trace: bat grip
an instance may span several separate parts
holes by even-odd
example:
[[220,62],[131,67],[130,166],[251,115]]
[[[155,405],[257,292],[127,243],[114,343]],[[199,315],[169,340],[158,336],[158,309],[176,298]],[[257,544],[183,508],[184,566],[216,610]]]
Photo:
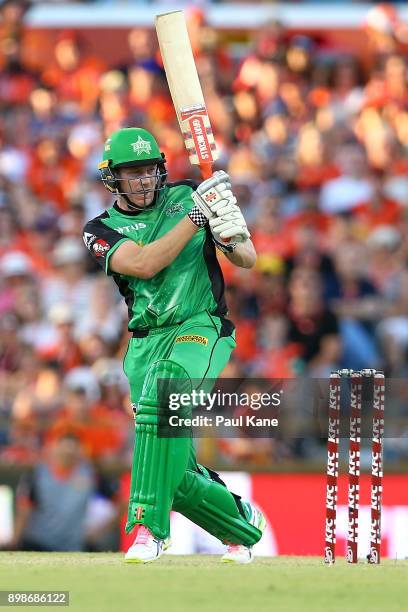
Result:
[[213,170],[213,165],[210,161],[209,163],[201,163],[200,166],[200,170],[202,177],[204,180],[208,179],[212,176]]

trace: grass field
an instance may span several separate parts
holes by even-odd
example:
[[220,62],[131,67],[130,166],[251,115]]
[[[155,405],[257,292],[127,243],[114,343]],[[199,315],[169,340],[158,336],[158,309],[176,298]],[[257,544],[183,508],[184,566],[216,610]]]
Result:
[[[400,611],[408,609],[407,591],[408,561],[383,561],[380,566],[369,566],[363,562],[349,567],[342,558],[333,566],[324,566],[321,558],[297,557],[258,558],[249,566],[234,566],[219,564],[219,557],[201,556],[167,556],[150,565],[127,565],[123,563],[123,555],[114,553],[41,553],[3,552],[0,556],[0,590],[70,590],[70,609],[85,611],[91,610],[119,612],[133,610],[138,612],[231,611],[257,612],[266,610],[292,612],[331,612]],[[20,606],[21,610],[30,608]]]

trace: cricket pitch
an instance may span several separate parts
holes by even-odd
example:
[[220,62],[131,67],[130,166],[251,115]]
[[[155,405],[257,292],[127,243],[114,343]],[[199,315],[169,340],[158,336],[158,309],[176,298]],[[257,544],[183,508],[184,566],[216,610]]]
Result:
[[319,612],[345,612],[403,611],[406,607],[406,585],[408,561],[383,560],[380,566],[370,566],[362,561],[357,565],[350,566],[341,558],[332,566],[325,566],[321,557],[291,557],[257,558],[251,565],[235,566],[220,563],[217,556],[164,556],[155,563],[144,565],[132,565],[123,563],[123,553],[49,553],[1,552],[0,557],[0,588],[4,590],[65,590],[71,592],[69,609],[84,611],[108,611],[136,610],[140,612],[228,611]]

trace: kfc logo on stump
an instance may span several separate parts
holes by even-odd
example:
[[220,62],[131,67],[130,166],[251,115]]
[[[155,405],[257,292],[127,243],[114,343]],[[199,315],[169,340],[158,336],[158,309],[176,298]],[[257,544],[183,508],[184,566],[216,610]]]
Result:
[[98,239],[93,245],[93,250],[96,257],[102,257],[109,251],[110,247],[110,246],[106,241],[102,239]]

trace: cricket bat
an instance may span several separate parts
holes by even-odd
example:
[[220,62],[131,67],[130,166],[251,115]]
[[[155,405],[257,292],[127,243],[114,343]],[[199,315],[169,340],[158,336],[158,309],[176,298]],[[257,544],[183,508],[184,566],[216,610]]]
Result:
[[212,164],[219,157],[194,59],[185,19],[183,12],[179,10],[155,16],[155,23],[161,54],[171,95],[191,165],[198,165],[204,180],[212,175]]

